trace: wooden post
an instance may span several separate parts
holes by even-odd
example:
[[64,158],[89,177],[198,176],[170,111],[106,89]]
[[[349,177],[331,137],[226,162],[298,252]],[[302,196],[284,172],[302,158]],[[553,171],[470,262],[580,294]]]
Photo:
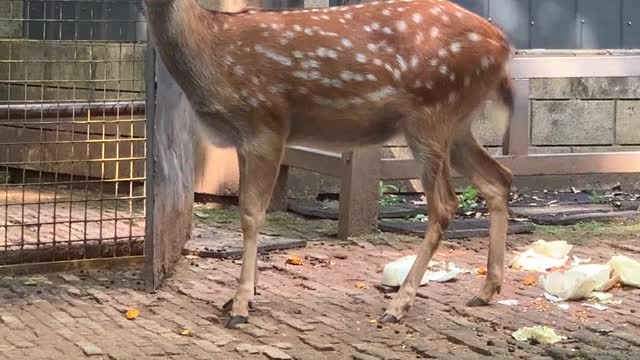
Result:
[[338,238],[343,239],[353,236],[363,235],[377,230],[379,210],[378,202],[379,198],[379,186],[381,166],[381,152],[379,146],[371,146],[342,154],[343,168],[340,191],[339,206],[339,223]]
[[143,274],[146,289],[153,292],[172,270],[175,263],[180,259],[184,244],[190,239],[193,207],[193,119],[195,115],[183,93],[155,53],[149,43],[145,62],[147,97],[147,135],[146,222],[146,232],[144,253],[145,259]]

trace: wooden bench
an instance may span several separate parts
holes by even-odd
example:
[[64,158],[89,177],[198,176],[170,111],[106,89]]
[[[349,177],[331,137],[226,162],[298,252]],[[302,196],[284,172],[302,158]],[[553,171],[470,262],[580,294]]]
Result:
[[[515,109],[509,132],[504,136],[502,156],[496,158],[517,176],[580,174],[628,173],[640,173],[640,152],[571,153],[555,154],[529,154],[530,105],[529,86],[530,80],[543,78],[624,77],[640,76],[640,56],[618,55],[596,56],[519,56],[512,61],[512,72],[516,94]],[[413,159],[381,159],[381,147],[374,146],[340,154],[302,147],[289,147],[286,152],[272,205],[276,209],[286,209],[286,184],[289,166],[340,178],[339,224],[338,235],[340,239],[365,234],[378,228],[378,189],[380,180],[410,180],[419,178],[420,168]],[[454,172],[453,177],[460,176]]]

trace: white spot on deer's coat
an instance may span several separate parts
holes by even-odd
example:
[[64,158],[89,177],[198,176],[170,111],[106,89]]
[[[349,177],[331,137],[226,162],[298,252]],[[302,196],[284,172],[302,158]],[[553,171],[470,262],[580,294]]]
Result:
[[380,29],[380,24],[376,22],[375,22],[370,25],[370,26],[372,30],[376,31]]
[[354,80],[355,75],[353,72],[349,71],[342,71],[339,75],[340,78],[346,82],[353,80]]
[[417,24],[418,24],[423,20],[423,16],[419,13],[414,13],[412,16],[412,20]]
[[434,58],[435,59],[432,59],[429,61],[430,65],[434,66],[438,66],[437,65],[439,62],[439,60]]
[[342,44],[346,47],[352,47],[352,43],[349,39],[345,38],[344,37],[341,41]]
[[473,41],[474,42],[480,41],[481,38],[480,35],[474,32],[467,34],[469,40]]
[[387,97],[397,94],[397,90],[390,86],[386,86],[378,90],[367,94],[366,98],[371,101],[379,101]]
[[447,74],[448,70],[447,66],[445,65],[440,65],[438,69],[440,73],[444,75],[445,74]]
[[393,32],[391,28],[389,27],[385,27],[381,30],[385,33],[388,34],[392,34]]
[[395,80],[400,80],[401,78],[401,71],[397,69],[394,69],[393,71],[393,75]]
[[366,74],[366,79],[370,81],[377,81],[377,79],[375,75],[371,74]]
[[457,42],[455,42],[451,44],[450,47],[451,52],[455,53],[459,53],[461,49],[461,44]]
[[401,71],[403,71],[403,72],[407,70],[407,64],[401,55],[396,55],[396,59],[400,67]]
[[416,36],[416,44],[420,44],[423,41],[424,37],[423,33],[422,32],[418,32],[418,34]]
[[372,30],[370,26],[366,25],[363,27],[366,32],[371,32]]
[[366,63],[367,59],[366,55],[365,55],[361,53],[357,53],[355,56],[356,61],[357,61],[361,63]]
[[454,82],[456,78],[456,74],[452,72],[449,77],[450,81],[453,82]]
[[372,43],[368,43],[367,45],[368,51],[369,49],[372,53],[373,52],[377,51],[377,47],[376,45]]
[[293,27],[294,30],[299,32],[303,31],[303,29],[300,25],[294,24]]
[[406,31],[407,27],[407,25],[405,21],[400,20],[395,22],[396,29],[401,32],[402,32]]
[[301,62],[301,65],[303,69],[316,68],[320,67],[320,63],[317,61],[312,59]]
[[297,50],[293,50],[295,51],[292,51],[292,55],[296,58],[303,58],[304,56],[303,52]]
[[438,50],[438,54],[439,56],[444,58],[445,57],[448,55],[448,51],[445,49],[443,48]]
[[242,66],[238,65],[234,67],[234,73],[236,73],[238,75],[243,75],[244,73],[244,68],[243,70]]
[[416,68],[419,62],[419,60],[417,56],[413,55],[410,59],[410,64],[411,68]]
[[483,70],[486,70],[489,66],[490,61],[489,60],[488,58],[483,56],[480,61],[481,62],[481,66]]
[[254,48],[256,52],[261,53],[266,57],[281,64],[286,66],[290,66],[292,65],[292,61],[291,59],[272,50],[267,49],[263,47],[260,45],[255,45]]
[[373,60],[373,62],[375,65],[382,66],[383,64],[382,60],[376,58],[376,59]]
[[386,16],[390,16],[391,15],[391,11],[387,9],[383,9],[381,13]]

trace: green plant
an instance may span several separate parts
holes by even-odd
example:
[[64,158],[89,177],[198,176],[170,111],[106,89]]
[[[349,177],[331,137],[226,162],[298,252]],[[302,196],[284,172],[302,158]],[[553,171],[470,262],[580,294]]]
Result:
[[588,195],[589,193],[589,198],[591,202],[592,203],[596,204],[600,204],[605,202],[605,198],[596,191],[587,191]]
[[404,202],[404,200],[398,196],[393,194],[386,194],[389,192],[398,192],[399,190],[397,186],[390,184],[385,184],[380,180],[379,187],[379,206],[390,206],[399,204]]
[[478,201],[479,197],[479,191],[472,186],[468,186],[462,193],[463,194],[458,195],[459,207],[460,207],[466,210],[470,209],[476,205]]

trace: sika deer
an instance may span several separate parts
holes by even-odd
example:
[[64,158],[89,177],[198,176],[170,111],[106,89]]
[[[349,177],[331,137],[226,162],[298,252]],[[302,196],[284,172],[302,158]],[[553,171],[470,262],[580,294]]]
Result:
[[263,222],[286,144],[297,144],[346,149],[381,143],[399,133],[404,134],[418,164],[423,167],[422,181],[427,195],[429,219],[424,241],[417,249],[417,259],[408,276],[382,318],[381,322],[396,322],[405,315],[414,300],[417,287],[458,204],[449,175],[451,165],[478,187],[487,200],[491,221],[487,279],[478,295],[467,303],[471,306],[486,305],[502,285],[508,199],[512,176],[508,170],[492,159],[472,135],[470,115],[493,93],[509,111],[512,107],[512,90],[507,65],[512,47],[503,32],[478,16],[445,0],[416,0],[390,1],[322,9],[251,11],[232,13],[209,11],[200,7],[195,0],[146,0],[149,24],[162,60],[185,93],[200,119],[200,124],[212,134],[211,139],[237,148],[240,167],[240,201],[244,254],[238,290],[229,304],[231,314],[225,325],[231,328],[246,321],[257,280],[256,259],[258,230]]

